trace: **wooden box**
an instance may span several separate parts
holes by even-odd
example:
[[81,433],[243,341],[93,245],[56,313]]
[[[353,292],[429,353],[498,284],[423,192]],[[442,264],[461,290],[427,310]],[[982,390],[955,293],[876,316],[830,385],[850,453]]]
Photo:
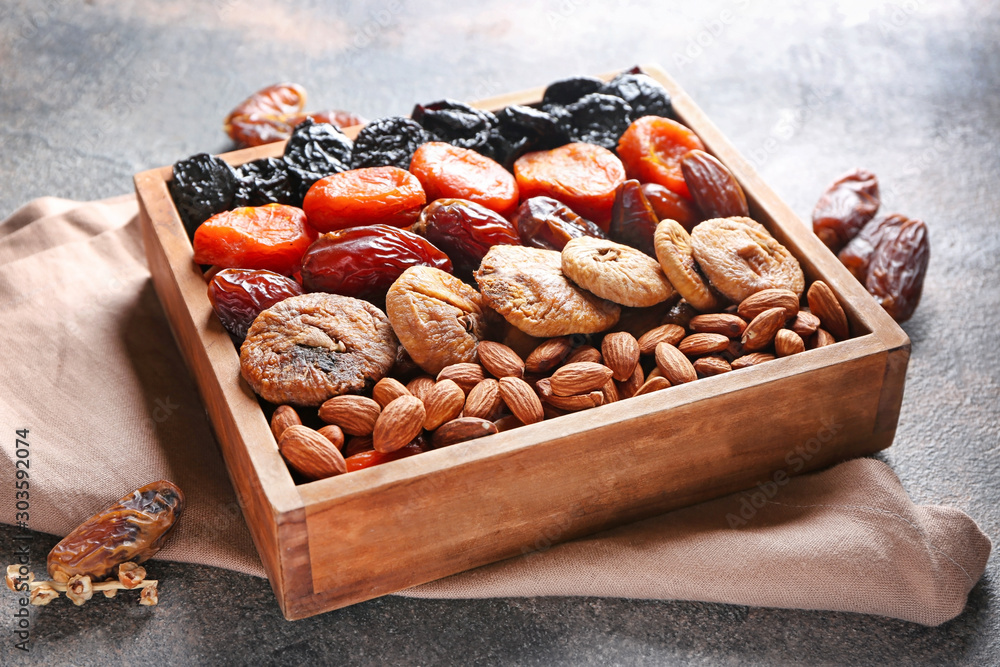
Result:
[[[296,485],[281,458],[256,396],[240,377],[238,351],[212,312],[203,276],[192,260],[192,248],[168,192],[170,166],[135,175],[147,255],[155,286],[188,366],[196,378],[249,527],[285,617],[297,619],[379,596],[548,545],[754,486],[778,473],[806,472],[890,446],[898,419],[909,352],[908,338],[819,240],[772,191],[678,85],[658,67],[643,68],[670,91],[677,114],[733,172],[746,193],[752,215],[799,258],[808,280],[824,279],[845,305],[854,338],[790,357],[325,480]],[[491,109],[539,101],[542,88],[481,101],[477,106]],[[233,165],[283,152],[282,143],[222,155]]]

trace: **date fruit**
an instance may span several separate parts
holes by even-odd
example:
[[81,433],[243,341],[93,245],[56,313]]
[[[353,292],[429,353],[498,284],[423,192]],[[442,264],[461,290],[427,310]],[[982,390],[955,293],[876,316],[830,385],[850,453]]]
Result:
[[544,196],[536,196],[523,201],[514,216],[512,221],[517,228],[522,245],[538,248],[561,251],[571,239],[587,236],[604,239],[606,235],[598,226],[574,213],[570,207],[555,199]]
[[74,575],[89,576],[96,581],[112,576],[115,567],[126,562],[142,563],[159,551],[183,510],[184,495],[178,487],[170,482],[161,480],[144,486],[122,498],[106,509],[92,516],[60,541],[49,553],[47,559],[48,573],[53,580],[65,583]]
[[289,297],[303,294],[301,286],[291,278],[267,270],[233,269],[225,269],[214,275],[208,287],[208,296],[214,311],[224,326],[230,333],[239,338],[245,338],[248,330],[254,319],[264,310]]
[[859,168],[847,173],[834,182],[821,197],[817,203],[812,215],[814,232],[835,254],[856,235],[875,216],[880,204],[879,187],[877,177],[871,172]]
[[655,213],[657,220],[672,219],[679,223],[688,233],[702,218],[691,202],[663,186],[656,183],[643,183],[641,189],[643,194]]
[[422,236],[446,253],[453,263],[456,274],[468,279],[491,247],[495,245],[520,245],[520,238],[514,225],[495,211],[472,201],[461,199],[437,199],[424,208],[411,231]]
[[747,202],[742,189],[731,172],[713,156],[701,150],[692,150],[683,156],[680,161],[683,176],[693,199],[703,217],[707,219],[737,216],[748,217],[749,213]]
[[629,179],[622,183],[617,190],[613,206],[609,234],[610,240],[633,247],[651,257],[655,257],[654,235],[659,219],[643,193],[639,180]]
[[929,239],[926,225],[922,220],[910,219],[898,227],[898,232],[880,243],[871,260],[865,286],[891,317],[899,323],[909,319],[919,304],[930,255]]

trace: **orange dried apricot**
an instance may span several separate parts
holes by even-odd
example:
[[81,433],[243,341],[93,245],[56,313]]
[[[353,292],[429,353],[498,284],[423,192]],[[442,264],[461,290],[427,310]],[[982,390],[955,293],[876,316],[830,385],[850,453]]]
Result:
[[625,179],[625,169],[621,161],[611,151],[596,145],[576,142],[550,150],[527,153],[514,163],[514,172],[522,199],[538,196],[548,196],[564,203],[579,215],[599,225],[606,232],[608,228],[617,188]]
[[518,204],[518,187],[515,178],[497,162],[472,150],[442,142],[429,142],[420,146],[415,152],[411,161],[409,171],[415,175],[423,187],[428,201],[444,198],[470,200],[507,217],[512,213]]
[[214,265],[223,268],[263,269],[290,276],[299,267],[302,256],[319,234],[307,223],[306,215],[300,208],[276,203],[257,207],[244,207],[216,214],[200,225],[196,231],[193,240],[195,263]]
[[635,178],[643,182],[657,183],[686,198],[691,198],[681,167],[681,158],[691,150],[705,150],[704,145],[694,132],[676,121],[656,116],[646,116],[635,120],[623,134],[618,142],[618,153],[630,178]]
[[349,170],[328,176],[316,182],[309,190],[304,199],[303,208],[312,226],[322,232],[330,232],[352,227],[384,224],[396,227],[407,227],[415,221],[426,202],[426,195],[417,177],[405,170],[392,166],[381,166]]

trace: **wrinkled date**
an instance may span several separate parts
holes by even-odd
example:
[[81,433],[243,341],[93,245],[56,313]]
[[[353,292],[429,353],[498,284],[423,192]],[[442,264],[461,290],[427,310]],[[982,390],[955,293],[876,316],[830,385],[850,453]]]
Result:
[[835,254],[847,243],[875,216],[880,204],[878,180],[874,174],[864,169],[856,169],[841,177],[831,185],[818,201],[812,215],[814,232]]
[[158,551],[183,511],[184,495],[178,487],[167,481],[158,481],[142,487],[87,520],[59,542],[48,555],[47,564],[49,574],[56,582],[67,582],[73,575],[87,575],[96,581],[111,576],[115,567],[126,562],[142,563]]
[[514,225],[498,213],[474,202],[462,199],[437,199],[424,208],[417,223],[411,229],[445,252],[452,261],[457,275],[471,278],[472,271],[478,268],[483,258],[493,245],[520,245],[521,241]]
[[302,264],[302,282],[306,290],[327,292],[382,302],[389,287],[409,266],[426,265],[452,273],[452,264],[447,255],[423,237],[406,230],[386,225],[373,225],[350,228],[322,235],[305,253]]
[[907,321],[918,306],[929,261],[930,250],[927,228],[923,221],[915,219],[905,219],[897,225],[888,227],[878,241],[870,260],[865,285],[868,290],[896,322]]
[[544,196],[537,196],[526,199],[519,207],[513,219],[522,243],[527,246],[551,250],[561,250],[570,240],[584,236],[606,239],[604,232],[595,224],[574,213],[570,207],[555,199]]
[[742,189],[731,172],[716,158],[701,150],[693,150],[681,157],[681,167],[685,182],[698,208],[705,219],[729,217],[749,217],[749,212],[747,202]]
[[631,246],[655,258],[653,237],[659,220],[649,202],[643,194],[639,181],[631,179],[621,184],[616,193],[612,211],[609,236],[615,242]]
[[301,286],[292,279],[270,271],[245,269],[225,269],[216,274],[209,283],[208,295],[214,311],[228,331],[239,338],[245,338],[248,330],[253,321],[262,311],[283,300],[303,293]]

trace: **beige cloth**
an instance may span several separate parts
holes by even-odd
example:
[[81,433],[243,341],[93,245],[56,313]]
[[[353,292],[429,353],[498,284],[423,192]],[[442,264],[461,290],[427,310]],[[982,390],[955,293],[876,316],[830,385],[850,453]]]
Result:
[[[63,536],[87,517],[138,486],[164,477],[177,483],[187,494],[187,511],[160,558],[206,564],[263,575],[196,390],[171,335],[148,274],[132,195],[85,204],[48,198],[29,203],[0,224],[0,366],[3,451],[0,496],[4,522],[13,524],[14,429],[30,428],[30,528]],[[457,575],[403,592],[412,596],[453,598],[550,595],[578,595],[697,600],[778,607],[863,612],[937,625],[961,613],[969,591],[983,573],[992,545],[970,517],[953,508],[913,505],[890,469],[881,462],[863,458],[811,476],[793,479],[771,499],[748,491]]]

